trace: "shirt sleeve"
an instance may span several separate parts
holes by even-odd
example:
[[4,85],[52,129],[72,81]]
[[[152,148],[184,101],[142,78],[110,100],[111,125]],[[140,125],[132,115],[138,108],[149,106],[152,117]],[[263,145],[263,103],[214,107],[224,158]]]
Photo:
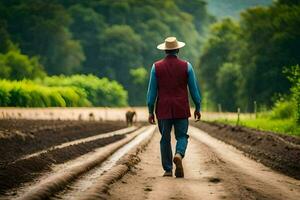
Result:
[[147,103],[149,114],[153,114],[154,112],[154,107],[157,96],[157,81],[155,73],[155,66],[153,63],[150,74],[150,78],[148,87],[147,96]]
[[196,111],[200,111],[201,99],[201,94],[198,83],[196,78],[195,73],[191,64],[189,62],[188,65],[188,86],[191,96],[196,108]]

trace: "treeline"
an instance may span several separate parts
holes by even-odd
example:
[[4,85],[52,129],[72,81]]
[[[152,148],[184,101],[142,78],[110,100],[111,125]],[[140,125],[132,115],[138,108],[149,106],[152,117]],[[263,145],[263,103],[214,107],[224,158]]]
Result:
[[[205,0],[194,0],[187,3],[183,0],[167,0],[163,1],[151,0],[124,0],[120,1],[98,0],[83,1],[79,0],[67,0],[63,1],[53,0],[14,0],[12,1],[0,1],[0,53],[6,57],[10,54],[16,54],[20,57],[27,56],[27,60],[33,63],[34,68],[28,70],[24,65],[26,73],[14,77],[15,71],[23,68],[11,69],[5,68],[5,72],[0,72],[0,77],[15,79],[38,77],[43,68],[48,75],[58,75],[63,74],[68,75],[78,73],[90,74],[115,80],[122,84],[129,93],[129,103],[133,105],[145,105],[147,74],[153,61],[159,59],[164,55],[156,49],[156,45],[161,42],[166,36],[173,35],[186,42],[187,46],[181,56],[194,63],[199,59],[200,36],[207,25],[213,21],[213,17],[207,14]],[[38,75],[26,72],[35,71]],[[0,59],[0,69],[4,68],[2,64]]]
[[[207,39],[204,45],[202,54],[200,58],[200,69],[202,84],[205,88],[210,108],[216,109],[218,104],[221,105],[223,111],[235,111],[239,106],[243,112],[253,112],[255,103],[258,105],[259,109],[266,109],[271,108],[278,99],[282,99],[291,100],[290,89],[292,85],[283,71],[289,71],[294,66],[300,63],[300,56],[299,52],[300,42],[300,1],[296,0],[278,0],[268,7],[256,7],[242,11],[239,22],[231,19],[225,19],[212,25]],[[292,96],[297,99],[299,94],[299,82],[292,87],[297,89],[292,89]]]
[[91,75],[73,75],[67,77],[62,75],[60,76],[55,76],[34,80],[11,81],[5,80],[0,80],[0,106],[21,107],[71,107],[94,106],[127,106],[127,93],[121,85],[114,81],[110,81],[106,78],[100,79],[98,77]]

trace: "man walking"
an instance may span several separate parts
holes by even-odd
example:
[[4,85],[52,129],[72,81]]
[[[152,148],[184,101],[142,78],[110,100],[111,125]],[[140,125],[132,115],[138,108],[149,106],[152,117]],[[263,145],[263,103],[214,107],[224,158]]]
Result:
[[191,116],[190,111],[187,86],[188,87],[195,106],[194,118],[199,121],[201,117],[200,110],[200,105],[201,99],[200,92],[192,65],[189,62],[179,59],[177,55],[180,48],[184,47],[185,43],[177,41],[176,37],[167,37],[164,42],[156,47],[159,49],[165,51],[166,57],[163,59],[154,63],[151,70],[149,85],[147,95],[147,103],[149,112],[149,116],[148,120],[150,124],[155,124],[154,110],[155,102],[156,101],[155,113],[158,120],[158,125],[161,136],[160,145],[162,166],[165,171],[164,176],[172,176],[173,165],[172,163],[171,130],[174,125],[175,137],[177,142],[175,155],[172,161],[176,164],[175,175],[177,177],[184,177],[182,161],[184,157],[188,141],[188,118]]

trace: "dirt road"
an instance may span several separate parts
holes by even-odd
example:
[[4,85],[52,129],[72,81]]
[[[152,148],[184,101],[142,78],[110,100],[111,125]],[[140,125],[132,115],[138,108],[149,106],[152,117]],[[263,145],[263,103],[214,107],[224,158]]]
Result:
[[[160,134],[156,132],[154,137],[145,151],[140,155],[141,161],[132,172],[126,175],[119,181],[112,185],[109,191],[108,199],[156,199],[154,200],[163,199],[273,199],[300,199],[300,181],[278,173],[263,165],[252,160],[233,147],[222,142],[210,136],[204,132],[196,128],[190,127],[189,132],[190,138],[188,147],[184,161],[185,173],[185,178],[181,179],[161,177],[163,171],[161,167],[159,147]],[[174,148],[174,137],[173,140],[172,138]]]

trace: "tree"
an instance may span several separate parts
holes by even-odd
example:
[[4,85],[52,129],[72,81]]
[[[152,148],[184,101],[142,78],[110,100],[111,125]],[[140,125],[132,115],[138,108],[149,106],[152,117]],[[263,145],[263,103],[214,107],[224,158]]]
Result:
[[104,20],[104,17],[96,12],[94,9],[77,4],[72,6],[68,10],[72,18],[72,22],[70,28],[73,34],[74,39],[79,41],[83,48],[84,54],[86,58],[83,64],[82,72],[85,72],[97,74],[100,69],[99,68],[102,64],[99,58],[100,52],[100,39],[102,34],[107,27],[107,25]]
[[130,68],[130,73],[132,88],[132,92],[131,92],[129,97],[131,100],[132,105],[142,106],[145,102],[145,97],[147,92],[148,74],[147,70],[143,67],[137,67],[139,68],[131,69]]
[[276,100],[276,96],[280,94],[284,95],[289,93],[289,89],[291,85],[282,73],[283,67],[297,65],[300,61],[300,54],[297,52],[300,45],[300,7],[296,2],[292,4],[288,1],[280,1],[274,3],[268,7],[257,7],[245,10],[241,15],[241,18],[236,26],[228,20],[214,24],[205,45],[200,61],[201,72],[205,82],[206,90],[210,91],[210,99],[214,102],[219,102],[220,100],[217,94],[218,88],[215,81],[220,68],[226,63],[230,63],[239,66],[241,78],[237,90],[237,104],[245,111],[253,111],[253,102],[256,101],[261,105],[271,107]]
[[79,42],[72,39],[72,35],[68,29],[71,19],[67,13],[63,6],[53,1],[45,0],[30,0],[28,1],[7,1],[3,3],[6,11],[4,17],[7,22],[7,29],[11,36],[12,41],[18,44],[22,52],[27,55],[32,56],[39,55],[41,62],[45,67],[46,71],[51,74],[67,73],[67,74],[78,71],[84,58],[84,56]]
[[237,92],[239,88],[239,80],[241,79],[240,70],[240,66],[237,65],[232,63],[224,63],[217,73],[217,77],[216,81],[217,87],[216,95],[217,97],[218,103],[222,105],[222,109],[223,108],[227,111],[235,112],[236,111],[238,106],[237,103]]
[[[222,66],[226,63],[235,62],[236,58],[235,54],[239,47],[239,43],[238,39],[240,30],[238,25],[229,19],[225,19],[221,21],[212,25],[210,29],[210,33],[208,38],[204,45],[203,52],[200,58],[200,62],[199,66],[201,79],[205,89],[208,93],[210,99],[216,104],[224,100],[218,96],[218,92],[220,86],[217,85],[217,76]],[[228,109],[232,109],[232,106],[229,106]],[[227,109],[226,105],[224,105],[225,110]]]
[[[41,64],[50,75],[58,74],[91,73],[100,76],[106,76],[123,84],[128,91],[130,97],[136,97],[135,89],[130,76],[130,70],[145,65],[148,72],[154,61],[162,58],[165,54],[155,48],[160,43],[168,36],[174,36],[187,44],[184,50],[180,52],[180,57],[187,60],[196,65],[199,57],[199,49],[202,44],[200,34],[210,22],[211,16],[207,13],[205,0],[194,0],[187,4],[181,0],[167,0],[163,1],[149,0],[125,0],[119,1],[101,0],[91,0],[87,1],[77,0],[66,0],[62,1],[54,0],[15,0],[13,1],[0,1],[0,42],[5,41],[0,48],[2,52],[6,51],[10,41],[20,49],[22,53],[31,57],[38,56]],[[138,104],[145,104],[144,94],[140,93],[138,98],[132,100],[140,99]]]
[[298,65],[294,65],[296,66],[286,67],[285,66],[284,72],[289,80],[292,84],[291,90],[290,90],[292,95],[291,95],[296,105],[296,121],[299,126],[300,124],[300,66]]
[[34,57],[30,58],[27,56],[22,54],[18,51],[14,50],[16,51],[9,51],[8,53],[4,54],[0,54],[0,78],[15,80],[21,80],[25,78],[30,79],[36,78],[39,77],[44,77],[46,74],[43,69],[43,68],[40,64],[37,57]]
[[5,53],[11,49],[15,47],[14,46],[11,40],[8,31],[7,33],[5,22],[0,20],[0,53]]
[[100,53],[98,56],[101,61],[103,67],[102,70],[99,70],[99,75],[106,76],[118,80],[128,88],[130,80],[129,73],[130,69],[141,65],[142,61],[141,51],[143,44],[139,35],[130,27],[126,25],[113,25],[105,30],[101,38],[100,49]]
[[242,67],[242,73],[245,78],[242,84],[243,91],[241,96],[245,99],[242,101],[251,109],[252,102],[255,100],[268,106],[272,106],[273,102],[272,97],[277,94],[287,94],[291,85],[286,79],[282,73],[283,67],[295,65],[300,62],[300,55],[296,53],[300,43],[300,6],[289,6],[276,4],[268,8],[256,8],[250,9],[243,13],[241,17],[242,39],[245,43],[243,50],[241,48],[239,62]]
[[282,4],[283,6],[283,4],[288,5],[299,5],[300,4],[300,0],[278,0],[277,2],[278,4]]

